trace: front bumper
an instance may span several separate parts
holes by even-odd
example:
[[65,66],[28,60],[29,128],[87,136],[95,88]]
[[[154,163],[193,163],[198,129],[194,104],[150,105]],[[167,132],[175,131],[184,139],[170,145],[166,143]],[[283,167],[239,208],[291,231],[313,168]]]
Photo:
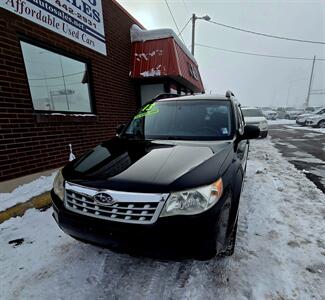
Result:
[[139,253],[149,256],[176,256],[176,257],[189,255],[191,257],[201,250],[203,241],[210,238],[214,234],[220,211],[223,203],[227,197],[227,193],[222,197],[215,206],[203,213],[191,216],[178,216],[158,218],[156,222],[152,224],[137,224],[123,223],[99,219],[79,214],[66,209],[61,201],[52,190],[51,194],[53,206],[53,216],[61,229],[66,233],[75,238],[89,243],[103,246],[120,252]]
[[306,123],[307,126],[313,126],[311,127],[317,126],[318,123],[315,121],[311,120],[307,120]]
[[297,118],[296,123],[298,125],[306,125],[306,120],[298,120]]

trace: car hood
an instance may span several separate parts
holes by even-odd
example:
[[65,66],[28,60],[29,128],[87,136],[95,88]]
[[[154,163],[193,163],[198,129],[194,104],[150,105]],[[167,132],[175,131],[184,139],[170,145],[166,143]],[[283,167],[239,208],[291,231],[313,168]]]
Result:
[[308,117],[308,119],[315,120],[322,119],[325,115],[325,114],[321,114],[323,115],[313,115]]
[[300,114],[299,117],[304,117],[304,118],[313,116],[315,114],[311,113],[307,113],[303,114]]
[[266,121],[265,117],[244,117],[246,125],[247,124],[254,124],[259,123],[265,121]]
[[125,140],[116,137],[103,143],[74,161],[68,164],[62,171],[64,178],[70,182],[100,189],[106,189],[135,192],[151,192],[164,193],[172,191],[184,190],[199,186],[207,185],[218,179],[220,169],[223,163],[232,149],[233,145],[231,141],[203,142],[154,141],[147,141]]

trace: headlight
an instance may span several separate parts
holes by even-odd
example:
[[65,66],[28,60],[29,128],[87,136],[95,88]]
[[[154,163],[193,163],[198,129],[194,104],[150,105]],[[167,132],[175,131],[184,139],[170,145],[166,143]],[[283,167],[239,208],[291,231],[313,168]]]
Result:
[[267,128],[268,124],[267,121],[263,121],[259,123],[259,127],[260,129],[264,129]]
[[61,170],[59,170],[54,180],[53,187],[54,192],[63,202],[64,196],[64,178],[63,178]]
[[201,213],[207,210],[213,206],[221,197],[223,193],[223,183],[221,178],[210,185],[190,190],[179,192],[171,193],[167,200],[160,216],[161,217],[171,216],[176,215],[193,215]]

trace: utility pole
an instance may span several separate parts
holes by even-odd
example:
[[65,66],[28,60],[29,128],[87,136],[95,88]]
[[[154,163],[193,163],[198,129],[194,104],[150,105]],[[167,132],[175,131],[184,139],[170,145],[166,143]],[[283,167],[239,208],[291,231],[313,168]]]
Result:
[[191,52],[194,57],[195,41],[195,28],[196,16],[193,12],[192,19],[192,37]]
[[308,92],[305,105],[305,108],[309,106],[309,103],[311,91],[313,78],[314,68],[316,57],[317,56],[314,56],[312,66],[311,74],[309,84]]
[[212,19],[207,15],[206,15],[202,17],[197,17],[193,12],[192,19],[192,39],[191,52],[194,57],[195,41],[195,24],[196,20],[201,19],[206,21],[208,22]]

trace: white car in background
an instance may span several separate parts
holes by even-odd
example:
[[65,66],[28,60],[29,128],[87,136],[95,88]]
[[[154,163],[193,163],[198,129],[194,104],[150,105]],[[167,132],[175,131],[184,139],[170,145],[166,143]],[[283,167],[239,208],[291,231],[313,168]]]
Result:
[[260,130],[260,137],[262,138],[266,138],[268,134],[268,125],[267,120],[263,114],[262,110],[260,108],[254,107],[241,107],[242,112],[244,116],[245,122],[245,124],[258,126]]
[[276,120],[278,116],[277,112],[273,110],[270,108],[262,108],[262,112],[266,118],[266,119],[271,120]]
[[305,126],[306,124],[307,119],[314,116],[319,115],[321,115],[325,113],[325,108],[321,108],[319,109],[314,112],[310,113],[306,113],[302,114],[297,117],[296,122],[298,125],[302,125]]
[[307,126],[323,128],[325,128],[325,112],[321,113],[323,114],[316,114],[308,118],[307,117],[306,124]]
[[300,115],[304,113],[304,109],[300,108],[288,108],[286,111],[285,119],[294,120]]

